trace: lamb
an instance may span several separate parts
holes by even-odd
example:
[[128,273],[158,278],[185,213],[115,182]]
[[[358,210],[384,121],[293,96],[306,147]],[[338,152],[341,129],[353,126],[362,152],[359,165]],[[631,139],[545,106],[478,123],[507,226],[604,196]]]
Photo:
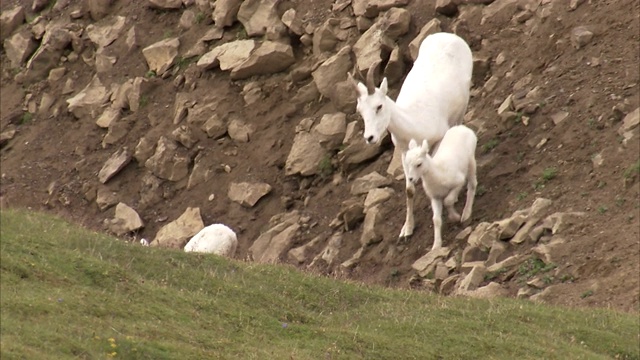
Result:
[[184,249],[185,252],[192,252],[211,253],[227,257],[233,257],[236,250],[238,241],[235,232],[224,224],[213,224],[204,228],[189,240]]
[[[446,133],[440,143],[437,152],[432,158],[429,154],[429,146],[427,140],[423,140],[422,146],[418,146],[415,140],[411,140],[404,160],[407,178],[409,182],[416,183],[420,180],[427,196],[431,199],[431,205],[433,213],[434,239],[432,250],[442,247],[441,229],[442,221],[442,210],[443,202],[447,209],[449,220],[465,222],[470,219],[477,185],[475,152],[477,143],[477,137],[473,131],[464,125],[459,125],[450,128]],[[466,203],[461,216],[456,212],[454,205],[457,200],[460,191],[466,182],[467,188]]]
[[[391,138],[396,148],[401,152],[404,165],[409,142],[412,138],[419,142],[425,140],[436,148],[447,130],[452,126],[461,124],[468,105],[473,64],[471,51],[466,42],[455,34],[445,33],[436,33],[426,37],[421,44],[418,57],[403,84],[395,102],[387,96],[388,86],[386,76],[382,81],[380,87],[376,88],[373,81],[374,65],[369,69],[365,85],[354,80],[352,74],[348,75],[357,90],[357,109],[364,121],[364,139],[371,144],[379,143],[387,130],[391,133]],[[414,201],[415,187],[407,178],[407,169],[402,165],[405,174],[406,200],[406,219],[399,236],[402,238],[412,236],[414,228]]]

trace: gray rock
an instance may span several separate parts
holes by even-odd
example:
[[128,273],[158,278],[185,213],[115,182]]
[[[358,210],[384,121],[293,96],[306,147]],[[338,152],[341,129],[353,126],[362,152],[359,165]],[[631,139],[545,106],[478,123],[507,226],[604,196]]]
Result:
[[158,177],[164,179],[171,181],[179,181],[187,177],[189,170],[190,157],[187,154],[179,150],[177,145],[171,140],[161,136],[158,141],[154,155],[145,161],[145,167]]
[[238,203],[247,208],[253,207],[259,200],[271,192],[272,188],[268,183],[255,183],[243,182],[239,183],[233,182],[229,185],[228,196],[231,200]]
[[429,35],[434,33],[441,32],[441,22],[435,17],[422,27],[418,35],[410,42],[408,47],[409,51],[410,58],[414,61],[418,58],[419,48],[423,40]]
[[363,16],[369,18],[375,18],[379,13],[396,7],[400,7],[408,4],[409,0],[353,0],[352,5],[355,16]]
[[112,17],[106,18],[94,24],[89,24],[86,28],[87,35],[92,42],[97,45],[98,48],[102,48],[107,46],[114,42],[120,35],[125,26],[126,18],[122,16],[116,16]]
[[0,41],[4,42],[20,25],[24,23],[25,19],[25,12],[23,6],[16,6],[11,9],[2,11],[0,15]]
[[118,236],[121,236],[126,234],[140,229],[144,227],[144,224],[138,213],[132,208],[125,204],[121,202],[116,205],[115,214],[114,218],[109,221],[109,228],[112,232]]
[[215,26],[219,28],[230,26],[237,20],[237,15],[240,7],[243,1],[241,0],[220,0],[216,1],[212,16]]
[[374,171],[366,175],[361,177],[354,180],[351,187],[351,194],[356,195],[365,194],[369,192],[370,190],[391,185],[392,181],[385,177]]
[[270,222],[271,228],[258,237],[249,248],[249,253],[253,260],[258,262],[269,263],[277,262],[283,254],[292,244],[300,229],[298,222],[300,219],[300,214],[296,211],[292,211],[294,212],[281,214],[274,216]]
[[11,66],[15,68],[21,67],[26,60],[32,55],[37,48],[38,44],[33,38],[32,34],[28,31],[22,31],[16,33],[12,36],[4,40],[4,49],[8,58],[11,62]]
[[583,26],[579,26],[572,29],[571,34],[571,43],[575,49],[579,49],[583,47],[589,43],[592,39],[594,35],[587,27]]
[[432,250],[427,253],[412,264],[412,268],[417,271],[421,277],[426,277],[430,273],[435,270],[436,262],[441,259],[448,257],[451,249],[447,247],[440,247]]
[[182,6],[183,0],[148,0],[149,4],[154,8],[165,10],[180,9]]
[[395,191],[391,188],[374,188],[368,192],[364,202],[364,212],[367,213],[367,211],[373,207],[386,201],[394,195]]
[[142,50],[143,55],[150,70],[155,72],[158,75],[162,75],[172,66],[174,61],[178,54],[178,49],[180,45],[180,41],[179,38],[168,38],[170,39],[165,39],[148,46]]
[[131,160],[132,156],[126,147],[125,147],[112,154],[111,156],[105,163],[101,169],[98,174],[98,180],[104,184],[112,178],[128,164]]
[[255,40],[238,40],[219,45],[202,56],[197,62],[197,66],[205,70],[219,66],[221,70],[227,70],[232,69],[241,64],[248,59],[254,49],[256,48],[257,44]]
[[97,75],[95,75],[86,87],[77,94],[65,101],[68,103],[68,111],[72,113],[77,118],[89,117],[94,118],[97,116],[98,112],[102,110],[102,106],[108,101],[112,92],[103,85]]
[[188,207],[180,217],[164,226],[158,231],[154,239],[150,244],[152,246],[156,246],[168,248],[183,248],[187,241],[205,227],[202,220],[199,207],[194,208]]
[[238,21],[241,22],[249,37],[266,35],[266,39],[276,40],[282,37],[286,33],[286,28],[280,19],[278,12],[278,2],[273,1],[251,0],[244,0],[239,9],[237,15]]

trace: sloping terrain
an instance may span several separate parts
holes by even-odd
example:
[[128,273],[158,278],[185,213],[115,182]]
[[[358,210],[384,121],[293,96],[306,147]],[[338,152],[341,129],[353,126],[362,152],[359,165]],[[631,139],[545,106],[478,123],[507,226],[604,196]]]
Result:
[[[285,162],[293,144],[297,125],[305,118],[319,119],[338,110],[331,100],[316,93],[307,99],[300,95],[313,80],[303,69],[321,62],[347,44],[353,45],[362,33],[353,26],[331,51],[316,55],[303,37],[289,34],[296,63],[281,72],[238,79],[218,68],[205,70],[185,55],[213,25],[204,0],[173,10],[157,10],[145,2],[112,1],[99,18],[125,17],[125,30],[104,50],[118,60],[97,75],[106,88],[140,76],[147,80],[136,111],[126,110],[116,130],[97,127],[95,113],[78,117],[67,111],[67,100],[84,88],[96,74],[96,47],[83,30],[98,17],[94,8],[100,1],[58,1],[35,11],[25,5],[25,21],[12,32],[38,34],[42,25],[61,21],[78,34],[53,64],[66,69],[60,80],[47,80],[48,72],[39,75],[25,64],[12,64],[3,48],[0,130],[8,138],[0,151],[2,165],[0,191],[3,207],[23,207],[55,213],[92,229],[108,230],[103,221],[114,217],[114,207],[98,208],[96,196],[113,192],[115,199],[136,209],[146,226],[126,239],[154,238],[159,229],[191,207],[198,207],[204,223],[222,222],[237,230],[240,244],[235,258],[246,259],[255,240],[273,225],[268,222],[275,215],[297,209],[306,219],[279,260],[333,276],[398,287],[415,286],[412,264],[432,247],[431,212],[422,192],[416,199],[416,231],[408,241],[398,242],[397,236],[404,220],[404,181],[391,181],[396,194],[384,203],[377,229],[381,241],[366,247],[354,267],[340,266],[359,250],[363,224],[344,232],[330,226],[351,194],[353,180],[375,171],[385,176],[393,151],[388,143],[379,157],[346,167],[334,152],[324,163],[322,174],[307,176],[285,175]],[[442,31],[455,31],[469,42],[477,59],[467,121],[478,133],[479,187],[471,225],[505,219],[515,211],[529,207],[538,198],[551,199],[553,212],[584,212],[562,235],[564,242],[554,250],[554,269],[544,277],[544,301],[556,304],[607,307],[637,312],[640,297],[639,150],[638,127],[619,132],[625,117],[639,107],[640,5],[634,0],[574,2],[579,5],[572,11],[568,1],[496,1],[489,5],[460,5],[458,14],[450,17],[436,13],[433,1],[412,0],[404,7],[412,15],[409,30],[396,41],[406,55],[409,44],[431,19],[440,19]],[[177,149],[189,160],[190,173],[198,156],[212,172],[207,180],[188,188],[186,178],[178,181],[160,180],[135,159],[103,185],[97,175],[110,156],[121,148],[135,149],[143,136],[155,141],[162,136],[172,137],[176,99],[183,94],[195,104],[214,104],[216,115],[241,119],[255,128],[248,142],[231,139],[227,134],[215,140],[198,129],[194,147]],[[329,19],[354,18],[352,6],[332,8],[334,1],[281,1],[277,12],[295,9],[305,28],[317,31]],[[151,72],[141,50],[163,39],[179,37],[179,57],[164,77]],[[241,206],[226,195],[234,182],[258,182],[270,184],[271,192],[252,207]],[[509,96],[518,99],[534,90],[536,102],[508,117],[498,115],[498,109]],[[308,266],[335,233],[341,233],[341,244],[333,262]],[[523,287],[525,268],[519,273],[497,274],[496,278],[512,297]],[[207,51],[222,44],[249,37],[241,24],[234,22],[220,39],[207,42]],[[465,242],[453,240],[464,227],[444,222],[444,243],[461,252]],[[289,250],[314,240],[301,264],[285,254]],[[246,85],[260,88],[260,100],[246,106]],[[190,10],[196,15],[191,27],[180,26],[181,15]],[[138,46],[128,47],[127,30],[135,24]],[[45,93],[55,99],[45,113],[37,113]],[[576,40],[576,27],[584,26],[593,36]],[[534,243],[511,248],[511,252],[529,253]],[[22,2],[2,1],[3,14]],[[359,120],[354,106],[346,110],[348,121]],[[113,143],[103,146],[103,140],[107,134],[118,133]],[[492,15],[484,9],[506,3],[506,7]],[[393,98],[401,83],[391,83]],[[412,64],[406,56],[404,75]]]

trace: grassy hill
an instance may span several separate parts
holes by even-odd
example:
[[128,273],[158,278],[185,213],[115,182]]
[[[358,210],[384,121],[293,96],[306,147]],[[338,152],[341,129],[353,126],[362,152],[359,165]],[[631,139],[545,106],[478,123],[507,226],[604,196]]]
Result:
[[573,309],[552,307],[510,299],[486,301],[461,298],[445,298],[420,292],[392,290],[338,281],[302,273],[288,267],[231,261],[210,255],[187,254],[179,251],[143,247],[82,229],[50,216],[15,210],[1,212],[0,255],[1,359],[123,358],[128,359],[515,359],[639,359],[640,321],[637,314],[627,314],[598,309]]

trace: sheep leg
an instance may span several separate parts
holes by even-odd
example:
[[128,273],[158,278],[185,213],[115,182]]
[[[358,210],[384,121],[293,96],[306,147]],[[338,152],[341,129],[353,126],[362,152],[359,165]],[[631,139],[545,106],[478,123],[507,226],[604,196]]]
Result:
[[465,206],[462,213],[461,222],[467,222],[471,217],[475,194],[477,186],[476,167],[476,162],[473,157],[470,162],[468,170],[467,189],[467,196]]
[[407,175],[407,171],[405,163],[405,158],[406,152],[402,152],[401,158],[403,169],[405,175],[406,203],[406,218],[400,233],[399,238],[405,238],[410,236],[413,234],[414,226],[414,207],[415,185],[408,179]]
[[407,205],[406,213],[406,217],[405,222],[401,230],[399,237],[402,238],[408,237],[413,234],[414,226],[414,206],[415,186],[411,182],[407,181],[406,186],[406,207]]
[[455,210],[454,205],[457,200],[461,187],[460,187],[453,190],[445,197],[444,201],[444,205],[447,209],[448,215],[448,219],[453,222],[460,221],[461,217],[459,213]]
[[432,250],[440,248],[442,245],[441,231],[442,221],[442,205],[443,207],[442,201],[435,199],[431,199],[431,205],[433,213],[434,237],[434,242],[432,248]]

